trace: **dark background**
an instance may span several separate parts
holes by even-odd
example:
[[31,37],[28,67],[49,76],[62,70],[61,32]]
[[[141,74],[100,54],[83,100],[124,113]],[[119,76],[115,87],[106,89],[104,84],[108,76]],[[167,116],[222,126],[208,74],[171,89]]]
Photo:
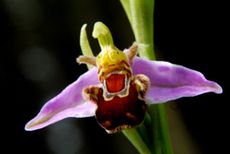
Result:
[[[94,118],[78,119],[68,119],[41,130],[30,132],[23,131],[25,123],[37,114],[44,102],[53,97],[66,86],[78,78],[78,76],[87,70],[85,66],[76,64],[75,58],[81,54],[79,46],[79,32],[82,25],[88,23],[88,33],[91,38],[93,24],[97,21],[103,21],[111,30],[117,47],[121,49],[129,47],[134,40],[130,26],[123,10],[118,0],[105,1],[101,0],[71,0],[67,1],[59,0],[0,0],[0,46],[1,104],[1,153],[15,153],[32,154],[72,154],[76,153],[85,154],[99,153],[104,154],[118,154],[137,153],[130,143],[124,138],[122,134],[108,135],[97,124]],[[183,98],[167,106],[171,109],[177,111],[188,132],[200,153],[205,154],[216,154],[229,153],[229,130],[227,126],[229,122],[228,94],[229,90],[229,59],[227,55],[229,51],[229,27],[227,23],[229,19],[226,5],[219,1],[212,2],[207,0],[191,1],[175,0],[171,1],[161,0],[156,0],[154,36],[157,55],[158,59],[186,66],[202,72],[209,79],[217,82],[223,87],[224,92],[221,96],[211,93],[192,98]],[[98,54],[99,48],[96,41],[90,38],[94,50]],[[175,143],[179,148],[181,143]]]

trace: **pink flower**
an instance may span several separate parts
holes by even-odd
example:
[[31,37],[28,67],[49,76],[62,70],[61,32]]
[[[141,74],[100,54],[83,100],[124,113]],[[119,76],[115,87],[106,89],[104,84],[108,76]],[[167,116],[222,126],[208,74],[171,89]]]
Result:
[[[98,60],[95,67],[81,75],[77,80],[68,86],[59,94],[47,102],[42,108],[38,115],[26,124],[25,130],[30,131],[40,129],[61,120],[69,117],[82,118],[95,116],[100,125],[109,133],[113,133],[121,129],[133,127],[141,123],[143,120],[145,114],[146,104],[154,104],[163,103],[183,97],[190,97],[209,92],[213,92],[218,94],[222,93],[222,88],[215,82],[207,80],[200,72],[178,65],[172,64],[168,62],[158,61],[152,61],[140,58],[136,56],[136,47],[133,46],[121,53],[117,48],[110,49],[119,52],[129,60],[124,62],[128,64],[119,64],[120,67],[111,69],[112,64],[107,66],[108,58],[106,62]],[[105,55],[101,54],[98,57]],[[106,50],[110,50],[107,47]]]

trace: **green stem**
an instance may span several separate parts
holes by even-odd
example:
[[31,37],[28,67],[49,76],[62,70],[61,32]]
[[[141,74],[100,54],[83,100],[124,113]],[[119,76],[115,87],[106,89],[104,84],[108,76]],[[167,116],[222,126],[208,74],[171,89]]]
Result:
[[[160,104],[156,105],[149,105],[148,110],[148,112],[152,120],[152,126],[151,124],[152,129],[153,145],[155,154],[173,154],[173,150],[171,144],[170,136],[169,134],[168,125],[167,116],[164,104]],[[151,132],[150,133],[151,135]]]
[[139,45],[139,53],[141,57],[149,58],[151,59],[155,59],[155,56],[153,50],[153,13],[154,1],[152,0],[131,0],[130,3],[131,12],[132,20],[132,28],[134,32],[135,38],[137,42]]
[[162,143],[160,144],[164,145],[162,149],[162,153],[165,154],[173,154],[173,150],[170,138],[168,123],[167,115],[166,111],[165,106],[164,104],[159,104],[158,106],[157,104],[159,114],[160,122],[160,129],[162,141]]
[[121,3],[125,11],[129,21],[132,26],[132,17],[130,5],[130,0],[120,0]]
[[[138,44],[140,57],[143,57],[148,59],[155,60],[156,58],[154,52],[153,26],[154,0],[120,0],[125,10],[129,20],[135,36],[136,41]],[[150,118],[151,123],[152,131],[148,131],[153,140],[153,148],[150,148],[152,152],[152,154],[173,154],[173,152],[170,140],[168,125],[167,117],[165,109],[163,104],[158,104],[160,105],[150,105],[148,111]],[[133,142],[132,139],[131,142]]]
[[142,139],[140,135],[136,129],[127,129],[129,130],[124,130],[122,131],[123,133],[130,141],[136,148],[140,154],[151,154],[151,152]]
[[157,107],[152,105],[150,105],[149,104],[147,113],[150,115],[151,119],[151,129],[149,131],[150,137],[152,137],[152,147],[154,147],[153,149],[153,153],[156,154],[162,154],[161,151],[161,146],[162,148],[161,142],[159,126],[160,122],[159,121],[159,113]]

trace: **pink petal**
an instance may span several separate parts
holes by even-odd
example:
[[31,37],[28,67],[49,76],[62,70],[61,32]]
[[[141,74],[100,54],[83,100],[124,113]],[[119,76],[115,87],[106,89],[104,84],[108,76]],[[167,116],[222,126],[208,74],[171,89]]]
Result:
[[145,60],[137,57],[134,59],[133,68],[134,74],[144,74],[149,77],[151,82],[151,86],[147,93],[146,100],[148,100],[152,103],[161,103],[177,99],[183,97],[189,97],[198,95],[209,92],[214,92],[219,94],[222,93],[222,88],[216,83],[212,81],[207,80],[201,73],[196,71],[179,65],[175,65],[167,62],[155,61]]
[[95,114],[96,107],[93,103],[89,102],[84,102],[82,95],[82,89],[88,86],[89,85],[94,85],[99,83],[99,81],[97,77],[97,68],[94,68],[80,76],[75,82],[71,84],[67,87],[59,94],[55,97],[50,100],[43,106],[41,110],[35,118],[30,121],[26,124],[25,129],[26,130],[30,131],[42,128],[49,125],[68,117],[79,117],[77,118],[94,116]]

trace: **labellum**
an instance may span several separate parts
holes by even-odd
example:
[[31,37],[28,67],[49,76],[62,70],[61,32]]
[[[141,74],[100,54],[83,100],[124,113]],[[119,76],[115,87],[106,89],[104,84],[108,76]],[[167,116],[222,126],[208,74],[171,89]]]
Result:
[[[97,107],[95,114],[97,120],[100,125],[109,133],[114,133],[122,129],[127,128],[131,128],[136,126],[140,124],[143,120],[145,115],[146,109],[146,104],[144,100],[144,96],[150,83],[148,77],[144,75],[133,75],[128,59],[135,56],[131,55],[127,57],[124,52],[110,48],[108,48],[99,54],[96,59],[98,68],[98,77],[103,86],[90,86],[84,89],[84,94],[86,98],[95,103]],[[136,54],[136,51],[131,53]],[[129,60],[132,61],[132,59]]]

